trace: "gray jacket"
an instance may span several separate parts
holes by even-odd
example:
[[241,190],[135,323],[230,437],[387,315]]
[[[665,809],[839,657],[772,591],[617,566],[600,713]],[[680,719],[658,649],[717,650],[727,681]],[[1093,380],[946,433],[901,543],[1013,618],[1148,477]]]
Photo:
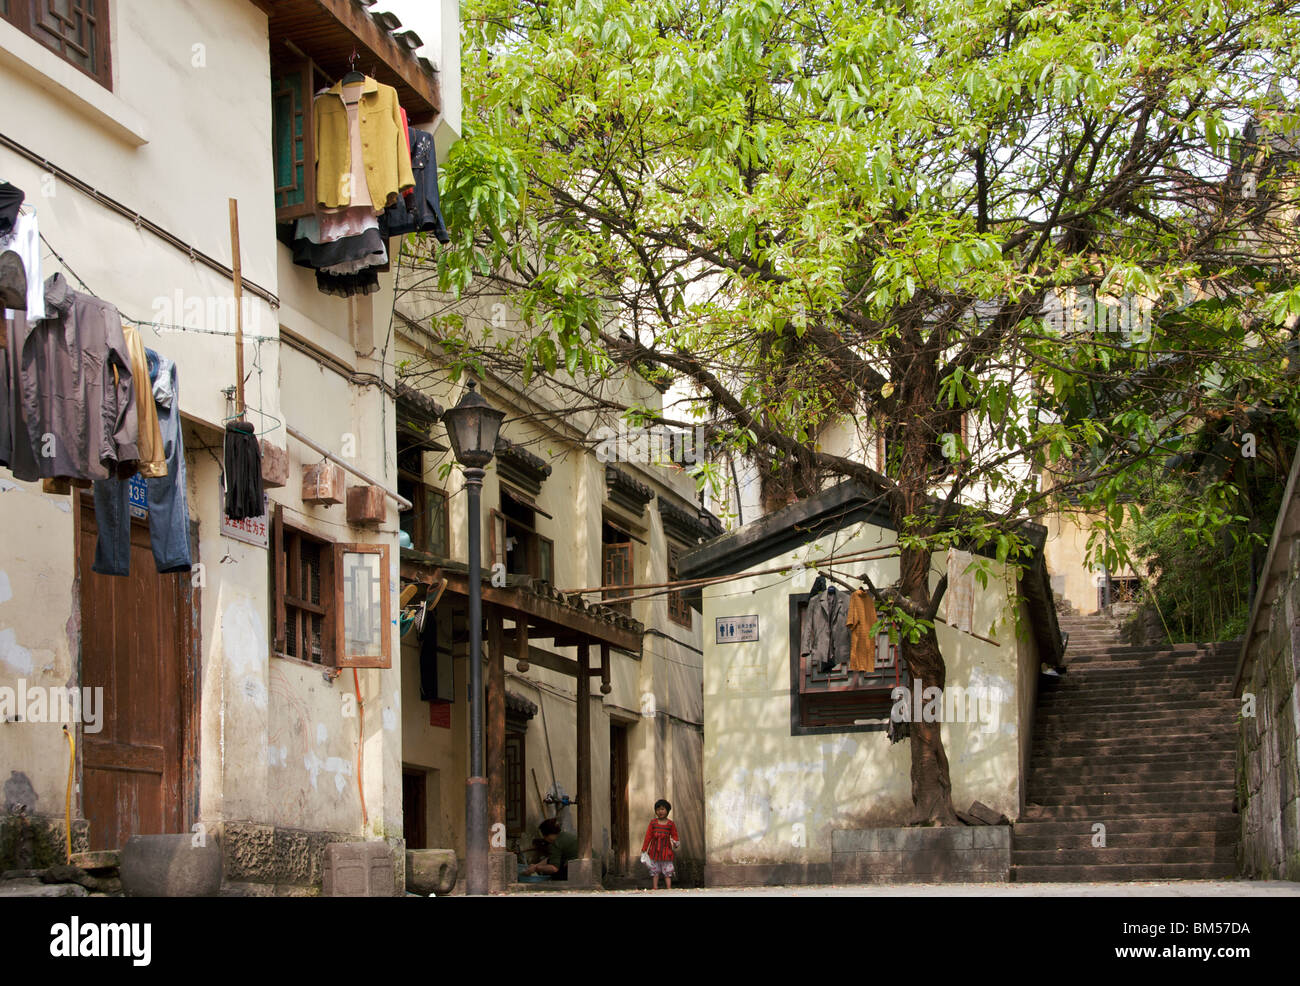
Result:
[[138,424],[131,359],[126,346],[119,313],[113,305],[72,289],[58,272],[45,282],[46,319],[28,324],[21,314],[14,321],[17,373],[9,383],[19,394],[15,409],[22,419],[25,435],[14,421],[14,445],[25,436],[29,448],[13,451],[13,474],[24,482],[52,476],[102,480],[138,460]]
[[851,641],[850,632],[846,622],[849,599],[849,594],[842,592],[832,592],[828,589],[810,599],[804,613],[801,635],[801,657],[811,657],[813,670],[824,672],[838,664],[847,665],[850,659]]

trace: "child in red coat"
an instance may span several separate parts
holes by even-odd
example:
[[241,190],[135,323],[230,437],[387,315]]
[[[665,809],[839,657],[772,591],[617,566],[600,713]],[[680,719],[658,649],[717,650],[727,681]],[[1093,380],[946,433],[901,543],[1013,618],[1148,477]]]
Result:
[[657,890],[660,874],[664,876],[667,889],[671,889],[671,880],[675,874],[674,861],[674,853],[680,844],[675,823],[667,818],[672,806],[666,799],[660,799],[655,804],[655,818],[649,822],[642,848],[642,859],[648,864],[652,877],[652,889]]

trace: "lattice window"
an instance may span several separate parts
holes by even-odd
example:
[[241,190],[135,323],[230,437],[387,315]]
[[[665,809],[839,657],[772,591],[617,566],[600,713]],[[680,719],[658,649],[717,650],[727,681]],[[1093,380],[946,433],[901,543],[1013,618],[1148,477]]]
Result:
[[827,731],[843,731],[864,728],[859,722],[887,719],[893,704],[891,691],[899,685],[907,685],[910,679],[900,656],[898,645],[890,643],[886,633],[877,638],[875,670],[869,673],[850,671],[846,664],[822,672],[813,657],[804,658],[800,654],[803,617],[807,602],[806,593],[790,596],[790,619],[792,731],[796,734],[806,730]]
[[[684,592],[680,591],[674,591],[667,596],[669,619],[689,629],[692,627],[692,613]],[[680,550],[674,547],[669,547],[668,581],[677,581],[677,568]]]
[[108,89],[112,88],[109,33],[109,0],[4,0],[0,16]]

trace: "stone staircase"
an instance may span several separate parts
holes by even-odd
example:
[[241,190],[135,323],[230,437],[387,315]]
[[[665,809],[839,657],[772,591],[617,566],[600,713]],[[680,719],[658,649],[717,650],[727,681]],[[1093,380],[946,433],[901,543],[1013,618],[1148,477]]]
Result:
[[1065,675],[1041,678],[1026,809],[1013,828],[1012,880],[1069,882],[1231,878],[1237,874],[1236,854],[1239,820],[1233,809],[1237,701],[1230,691],[1239,643],[1186,644],[1156,648],[1121,646],[1112,619],[1062,616],[1061,631],[1069,633]]

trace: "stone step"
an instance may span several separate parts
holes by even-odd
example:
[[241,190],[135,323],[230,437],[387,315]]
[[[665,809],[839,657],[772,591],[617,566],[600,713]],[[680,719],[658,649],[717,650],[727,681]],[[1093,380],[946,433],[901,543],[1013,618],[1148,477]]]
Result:
[[[1222,847],[1237,848],[1239,833],[1235,828],[1227,831],[1176,831],[1124,833],[1112,831],[1109,825],[1104,833],[1107,848],[1174,847],[1188,849],[1210,849]],[[1092,841],[1101,833],[1093,833],[1090,827],[1083,831],[1074,831],[1053,836],[1021,834],[1021,827],[1018,822],[1013,839],[1013,852],[1025,851],[1092,848]]]
[[1236,863],[1153,863],[1145,864],[1012,866],[1012,881],[1017,882],[1123,882],[1187,880],[1230,879],[1237,875]]
[[1085,819],[1080,818],[1035,820],[1026,818],[1016,821],[1013,828],[1014,838],[1026,837],[1063,839],[1085,833],[1091,836],[1093,823],[1105,824],[1107,840],[1140,836],[1173,837],[1187,833],[1213,833],[1235,836],[1240,832],[1241,822],[1239,815],[1224,811],[1180,813],[1175,815],[1150,815],[1138,817],[1123,817],[1109,816],[1104,813],[1092,815]]
[[1012,855],[1012,866],[1087,866],[1157,864],[1184,864],[1191,863],[1236,865],[1236,844],[1205,847],[1172,846],[1034,849],[1022,849],[1013,844]]
[[[1161,752],[1144,751],[1124,754],[1054,756],[1035,762],[1031,769],[1044,769],[1063,770],[1073,768],[1115,769],[1120,771],[1146,768],[1155,769],[1175,769],[1197,761],[1190,761],[1186,753],[1180,749]],[[1203,768],[1213,769],[1221,766],[1221,757],[1217,753],[1208,757],[1206,762],[1198,764]]]
[[1103,803],[1097,804],[1070,804],[1066,805],[1034,803],[1027,805],[1022,817],[1027,821],[1084,821],[1105,823],[1107,818],[1144,819],[1154,816],[1219,814],[1229,810],[1230,802],[1225,805],[1220,801],[1212,800],[1205,802],[1172,802],[1149,804]]
[[1027,782],[1031,792],[1064,784],[1175,783],[1190,781],[1216,786],[1223,783],[1235,784],[1235,771],[1228,767],[1190,768],[1186,766],[1126,767],[1116,768],[1094,767],[1058,767],[1045,764],[1031,768]]

